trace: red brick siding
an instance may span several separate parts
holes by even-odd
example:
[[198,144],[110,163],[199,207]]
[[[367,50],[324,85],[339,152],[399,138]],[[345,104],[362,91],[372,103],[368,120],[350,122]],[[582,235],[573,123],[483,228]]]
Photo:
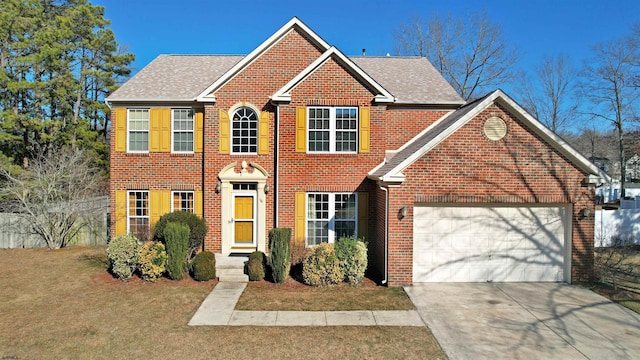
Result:
[[[545,144],[543,140],[525,128],[520,122],[499,106],[493,105],[480,114],[404,171],[407,180],[398,188],[390,189],[389,255],[389,279],[392,286],[412,283],[412,255],[413,207],[416,202],[449,203],[506,203],[523,204],[532,203],[573,204],[572,235],[572,281],[588,281],[593,260],[593,218],[580,220],[577,213],[585,207],[593,210],[594,196],[592,191],[582,184],[585,175],[571,164],[565,158]],[[489,116],[500,116],[507,122],[508,134],[504,139],[496,142],[485,138],[482,129],[484,122]],[[405,205],[409,211],[406,217],[400,220],[392,214]]]

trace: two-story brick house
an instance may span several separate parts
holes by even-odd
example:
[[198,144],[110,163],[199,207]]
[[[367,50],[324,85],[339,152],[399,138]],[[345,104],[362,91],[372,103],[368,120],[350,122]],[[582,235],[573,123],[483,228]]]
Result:
[[599,170],[529,115],[504,93],[496,91],[467,105],[426,59],[414,57],[348,57],[330,45],[295,17],[246,56],[216,55],[161,55],[106,99],[112,109],[111,164],[111,226],[113,235],[131,232],[144,238],[161,215],[174,210],[191,211],[204,217],[209,229],[203,249],[225,254],[267,250],[267,230],[278,226],[294,229],[294,241],[311,246],[354,234],[368,241],[370,262],[382,281],[394,285],[428,281],[571,281],[589,278],[593,259],[593,192],[590,188]]

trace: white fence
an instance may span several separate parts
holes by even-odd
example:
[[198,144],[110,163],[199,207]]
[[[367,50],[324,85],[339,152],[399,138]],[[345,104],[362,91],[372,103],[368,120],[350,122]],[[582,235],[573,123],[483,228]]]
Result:
[[[108,209],[109,198],[105,196],[88,200],[81,204],[74,204],[75,206],[98,207],[105,210],[95,213],[87,212],[88,216],[83,219],[83,226],[75,237],[71,241],[68,245],[106,245],[108,240],[108,219],[109,207]],[[28,222],[17,214],[9,213],[0,213],[0,248],[24,248],[41,247],[46,246],[45,242],[37,235],[30,231],[30,226]]]
[[640,207],[633,209],[607,210],[599,210],[595,212],[595,247],[604,247],[613,245],[616,239],[633,239],[635,244],[640,244]]

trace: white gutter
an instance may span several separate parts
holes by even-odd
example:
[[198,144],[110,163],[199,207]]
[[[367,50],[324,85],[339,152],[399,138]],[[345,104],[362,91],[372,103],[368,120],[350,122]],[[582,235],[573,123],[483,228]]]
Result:
[[279,228],[279,199],[278,195],[279,191],[279,163],[278,159],[279,155],[279,105],[280,104],[276,105],[274,130],[275,132],[274,157],[275,168],[274,181],[274,216],[275,228]]
[[385,226],[384,239],[384,278],[382,281],[382,285],[386,285],[388,281],[388,237],[389,231],[388,216],[389,196],[388,189],[383,186],[379,188],[385,192],[385,218],[384,222]]

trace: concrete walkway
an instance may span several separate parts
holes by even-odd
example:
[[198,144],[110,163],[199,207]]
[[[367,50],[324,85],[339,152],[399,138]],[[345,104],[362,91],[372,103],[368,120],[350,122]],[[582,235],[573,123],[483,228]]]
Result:
[[418,326],[426,326],[417,311],[272,311],[238,311],[234,309],[239,298],[246,287],[246,283],[220,282],[215,287],[202,304],[190,321],[189,326],[217,325],[222,326]]

